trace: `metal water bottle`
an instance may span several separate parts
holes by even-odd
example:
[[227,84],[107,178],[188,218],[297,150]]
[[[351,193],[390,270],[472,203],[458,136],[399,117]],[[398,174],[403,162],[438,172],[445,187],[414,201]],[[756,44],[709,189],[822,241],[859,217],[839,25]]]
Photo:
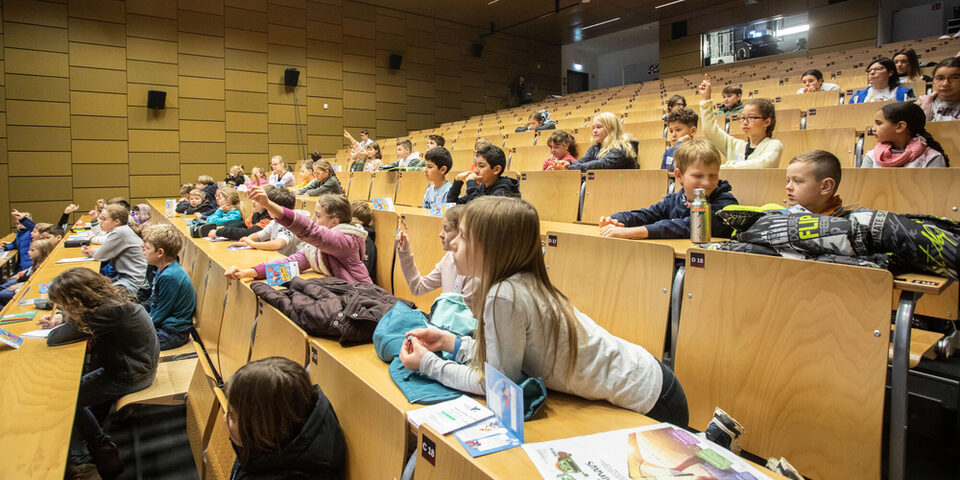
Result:
[[710,205],[706,198],[705,189],[699,188],[695,190],[695,198],[690,207],[690,238],[692,243],[699,244],[709,243],[711,239],[711,216]]

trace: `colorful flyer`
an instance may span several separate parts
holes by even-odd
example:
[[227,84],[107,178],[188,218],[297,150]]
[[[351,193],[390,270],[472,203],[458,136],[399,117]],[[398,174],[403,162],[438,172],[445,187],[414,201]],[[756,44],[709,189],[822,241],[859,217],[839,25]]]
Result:
[[733,480],[757,480],[770,477],[729,451],[711,442],[670,424],[662,423],[653,425],[538,443],[524,444],[523,448],[544,479],[557,479],[608,478],[637,480],[679,478],[687,479],[702,478]]
[[374,210],[395,211],[393,199],[388,197],[384,197],[382,198],[372,199],[371,201]]
[[164,211],[166,217],[170,217],[176,214],[176,209],[177,201],[174,199],[165,199],[164,204]]
[[53,282],[45,282],[47,283],[43,283],[39,284],[39,290],[41,294],[47,294],[49,288],[52,283]]
[[456,205],[455,203],[440,203],[438,204],[434,204],[429,211],[429,216],[439,217],[443,217],[448,209]]
[[8,345],[15,349],[19,348],[23,341],[22,337],[14,334],[3,329],[0,329],[0,343]]
[[480,456],[505,450],[519,446],[523,443],[524,434],[523,395],[522,389],[490,364],[485,364],[486,400],[488,408],[494,412],[494,418],[486,420],[480,423],[455,432],[455,437],[474,458]]
[[281,263],[269,264],[265,266],[266,284],[272,286],[277,286],[286,282],[299,275],[299,265],[295,262],[288,262],[286,263]]

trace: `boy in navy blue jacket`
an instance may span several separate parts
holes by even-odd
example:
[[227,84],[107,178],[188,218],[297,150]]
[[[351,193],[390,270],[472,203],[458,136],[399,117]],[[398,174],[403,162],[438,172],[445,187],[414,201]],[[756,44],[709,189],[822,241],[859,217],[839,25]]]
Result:
[[177,256],[182,247],[182,237],[169,225],[152,225],[144,230],[142,248],[148,264],[157,268],[148,310],[156,330],[161,351],[178,347],[187,343],[196,305],[196,298],[190,278],[177,261]]
[[733,231],[716,216],[716,212],[729,205],[738,203],[732,193],[730,184],[724,180],[719,180],[721,153],[709,141],[698,139],[683,142],[676,150],[674,157],[676,167],[674,172],[677,182],[683,186],[683,190],[666,196],[662,201],[646,209],[620,212],[606,217],[602,217],[600,221],[601,236],[630,239],[685,238],[690,236],[689,223],[690,210],[689,205],[693,200],[695,189],[703,188],[711,205],[712,218],[711,222],[712,236],[730,238]]

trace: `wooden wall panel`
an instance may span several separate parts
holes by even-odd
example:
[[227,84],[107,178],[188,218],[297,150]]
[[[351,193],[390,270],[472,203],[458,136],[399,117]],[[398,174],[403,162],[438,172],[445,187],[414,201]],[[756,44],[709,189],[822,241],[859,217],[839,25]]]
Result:
[[[483,31],[368,4],[355,4],[345,9],[336,2],[313,0],[82,0],[4,0],[0,17],[0,184],[9,187],[0,196],[0,212],[12,205],[30,206],[37,212],[57,213],[65,201],[88,202],[115,194],[138,198],[175,195],[182,180],[194,181],[201,172],[220,177],[229,164],[266,165],[271,154],[283,154],[291,164],[312,150],[330,156],[344,145],[343,129],[369,129],[373,137],[404,136],[408,131],[502,107],[502,83],[529,59],[514,50],[545,52],[534,57],[547,71],[559,70],[559,47],[508,37],[490,40],[484,59],[472,59],[465,45]],[[147,109],[147,90],[166,91],[164,110]],[[284,71],[292,66],[301,72],[296,89],[283,86]],[[559,92],[559,78],[537,81],[543,93]],[[391,52],[405,55],[400,70],[387,67]],[[4,218],[0,230],[10,225]]]

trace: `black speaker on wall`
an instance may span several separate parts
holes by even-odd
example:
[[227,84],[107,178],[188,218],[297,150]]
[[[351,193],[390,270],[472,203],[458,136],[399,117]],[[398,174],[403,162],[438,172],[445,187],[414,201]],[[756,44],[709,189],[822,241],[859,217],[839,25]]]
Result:
[[165,104],[166,92],[164,91],[152,90],[148,90],[147,106],[151,109],[156,109],[160,110],[165,108]]
[[484,45],[480,43],[473,43],[471,46],[470,50],[472,55],[473,56],[478,58],[482,56]]
[[284,75],[284,85],[290,87],[294,87],[298,85],[298,81],[300,72],[295,68],[286,68]]
[[388,64],[390,69],[400,69],[403,59],[402,55],[396,54],[390,54],[388,60]]
[[680,21],[671,23],[671,39],[679,39],[687,36],[687,26],[688,28],[687,20]]

